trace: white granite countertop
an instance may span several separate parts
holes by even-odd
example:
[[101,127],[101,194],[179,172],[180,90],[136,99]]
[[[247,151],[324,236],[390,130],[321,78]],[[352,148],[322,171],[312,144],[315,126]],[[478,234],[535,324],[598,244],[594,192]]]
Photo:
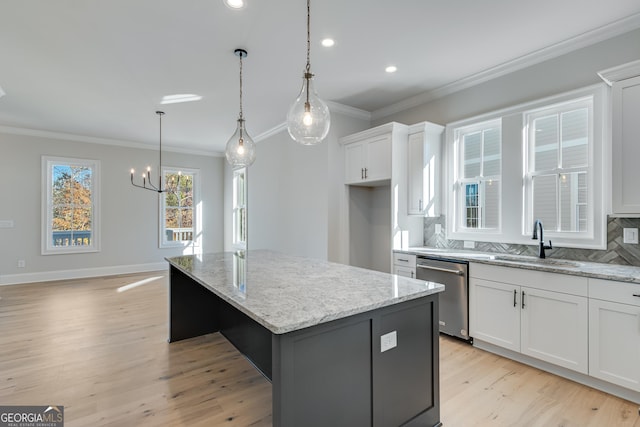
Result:
[[182,256],[167,258],[168,262],[265,327],[275,334],[281,334],[380,308],[444,291],[443,285],[315,259],[285,255],[277,252],[259,250],[248,252],[246,288],[235,286],[233,282],[234,257],[232,252],[211,254]]
[[640,267],[602,263],[577,261],[553,258],[540,259],[536,257],[508,254],[444,249],[424,247],[413,247],[399,252],[428,256],[433,258],[461,260],[502,266],[536,270],[540,270],[558,273],[582,276],[602,279],[628,282],[640,284]]

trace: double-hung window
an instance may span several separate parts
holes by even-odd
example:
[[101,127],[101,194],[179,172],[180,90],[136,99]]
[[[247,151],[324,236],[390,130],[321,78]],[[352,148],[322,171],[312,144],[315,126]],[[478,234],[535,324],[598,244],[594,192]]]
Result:
[[490,231],[498,231],[500,227],[501,183],[501,120],[496,120],[485,122],[455,129],[455,149],[457,161],[455,165],[454,174],[455,231],[459,232]]
[[536,110],[525,112],[525,200],[527,218],[525,232],[530,233],[534,220],[538,219],[542,221],[545,230],[558,236],[589,237],[593,235],[592,164],[591,158],[593,134],[593,97],[587,97]]
[[163,179],[165,187],[171,191],[163,193],[161,198],[160,242],[160,247],[191,246],[198,246],[201,227],[201,223],[198,200],[199,182],[198,170],[186,169],[163,168]]
[[96,160],[66,158],[42,156],[42,181],[43,185],[42,198],[42,219],[43,223],[42,248],[42,255],[72,253],[95,252],[100,251],[99,230],[99,212],[98,208],[99,194],[99,170],[100,162]]

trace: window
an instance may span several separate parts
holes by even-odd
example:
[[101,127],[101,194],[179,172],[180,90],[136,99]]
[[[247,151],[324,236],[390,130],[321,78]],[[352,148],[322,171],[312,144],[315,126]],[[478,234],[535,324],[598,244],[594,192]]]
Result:
[[455,129],[455,143],[458,162],[455,170],[454,197],[456,204],[455,226],[457,231],[492,230],[498,230],[500,226],[500,194],[501,172],[501,120],[492,121],[476,124]]
[[540,109],[525,112],[526,138],[525,184],[526,222],[526,232],[531,232],[534,219],[540,219],[548,233],[580,235],[591,236],[593,226],[591,192],[591,164],[590,155],[593,136],[593,97],[588,97]]
[[247,168],[241,168],[233,171],[233,247],[239,250],[246,249],[247,231],[247,218],[246,213],[247,209]]
[[198,179],[198,170],[163,168],[163,176],[165,188],[173,189],[172,191],[163,193],[161,197],[160,247],[193,246],[199,246],[200,222],[200,216],[197,208],[198,204],[194,204],[199,184]]
[[608,165],[605,147],[610,137],[607,125],[608,92],[605,85],[599,84],[500,110],[447,125],[447,192],[447,237],[451,239],[531,245],[536,244],[531,240],[535,218],[544,224],[545,236],[553,241],[553,246],[595,249],[605,249],[607,241],[605,186]]
[[43,180],[43,207],[42,218],[43,222],[42,255],[91,252],[99,251],[99,218],[97,206],[98,202],[99,180],[99,161],[82,159],[62,158],[42,156]]

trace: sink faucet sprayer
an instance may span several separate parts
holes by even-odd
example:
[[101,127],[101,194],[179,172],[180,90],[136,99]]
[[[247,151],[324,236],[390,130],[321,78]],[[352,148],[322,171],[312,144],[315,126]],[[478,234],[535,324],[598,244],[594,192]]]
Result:
[[539,251],[539,255],[538,253],[539,258],[546,258],[545,249],[553,249],[552,246],[551,240],[549,240],[549,244],[548,246],[544,244],[543,229],[543,225],[540,220],[536,219],[533,226],[533,233],[532,240],[538,240],[538,228],[540,233]]

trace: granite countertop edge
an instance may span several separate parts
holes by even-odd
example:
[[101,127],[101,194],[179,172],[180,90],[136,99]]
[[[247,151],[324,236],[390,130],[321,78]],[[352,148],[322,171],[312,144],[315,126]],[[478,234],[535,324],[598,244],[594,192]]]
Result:
[[314,316],[298,322],[289,322],[283,325],[272,323],[267,319],[257,314],[242,303],[242,299],[228,294],[215,286],[213,286],[205,280],[193,272],[176,262],[173,258],[182,258],[180,257],[166,257],[165,260],[171,265],[198,283],[212,292],[217,296],[269,330],[271,332],[277,335],[284,334],[340,319],[346,318],[351,316],[417,299],[442,292],[444,289],[444,285],[438,283],[421,280],[426,286],[423,290],[408,295],[404,295],[388,298],[382,301],[377,301],[351,309],[332,312],[319,316]]
[[[465,261],[499,266],[551,272],[593,278],[640,284],[640,267],[634,266],[569,260],[553,258],[540,259],[536,257],[490,252],[470,251],[422,247],[411,247],[405,250],[393,250],[399,252],[439,259],[447,259]],[[510,259],[498,259],[501,257],[507,257]]]

